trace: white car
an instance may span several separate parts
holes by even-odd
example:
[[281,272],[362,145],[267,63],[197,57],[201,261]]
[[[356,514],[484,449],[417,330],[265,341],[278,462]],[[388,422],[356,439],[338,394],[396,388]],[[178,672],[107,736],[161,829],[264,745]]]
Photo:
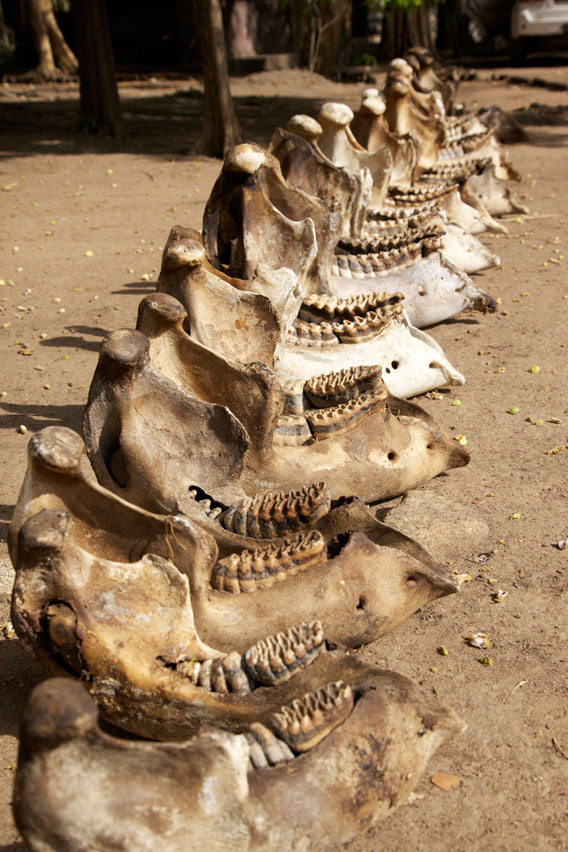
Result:
[[522,45],[525,50],[528,45],[524,38],[533,36],[546,37],[564,36],[568,35],[568,0],[516,0],[511,13],[511,35],[514,47],[520,48],[522,39]]

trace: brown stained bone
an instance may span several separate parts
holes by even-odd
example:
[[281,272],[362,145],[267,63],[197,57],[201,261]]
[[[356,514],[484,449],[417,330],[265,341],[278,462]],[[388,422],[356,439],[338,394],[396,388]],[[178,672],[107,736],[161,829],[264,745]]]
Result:
[[[176,298],[184,307],[188,315],[184,325],[194,339],[225,357],[232,358],[243,349],[243,341],[246,335],[246,361],[261,362],[272,368],[274,361],[274,354],[282,338],[282,326],[287,320],[286,306],[281,299],[291,301],[290,320],[296,315],[301,293],[295,294],[296,280],[288,281],[274,272],[270,273],[270,281],[279,291],[280,300],[254,291],[256,282],[232,278],[212,269],[207,259],[200,235],[197,231],[177,225],[171,231],[163,251],[162,265],[158,282],[158,290]],[[282,294],[288,288],[287,297]]]
[[[340,618],[331,631],[336,636],[358,629],[352,616],[344,627],[340,608],[345,608],[347,590],[367,613],[358,623],[367,635],[385,630],[385,607],[379,605],[372,627],[368,621],[377,600],[377,550],[366,537],[355,533],[347,547],[360,578],[367,549],[375,550],[367,584],[345,589],[338,609],[339,577],[345,585],[358,580],[350,575],[349,561],[340,565],[337,559],[290,578],[287,582],[247,595],[209,592],[203,626],[205,633],[231,633],[234,647],[205,644],[195,629],[204,614],[202,608],[193,609],[194,589],[172,563],[158,556],[146,555],[136,562],[124,563],[97,558],[75,543],[74,519],[65,511],[44,510],[30,517],[20,529],[16,578],[12,604],[12,621],[20,639],[52,672],[84,677],[105,716],[113,723],[144,736],[166,739],[189,735],[201,722],[214,720],[219,725],[237,730],[255,720],[263,721],[283,705],[338,678],[354,688],[365,676],[365,667],[343,652],[323,649],[315,655],[306,651],[302,625],[292,634],[293,642],[264,640],[294,677],[273,678],[268,688],[266,675],[256,684],[247,663],[247,641],[262,624],[270,624],[269,636],[281,631],[280,624],[290,610],[290,593],[296,598],[295,611],[310,609],[309,625],[320,611],[331,625],[329,605]],[[392,568],[402,560],[413,578],[423,567],[394,550]],[[309,630],[315,645],[319,630]],[[248,657],[259,662],[255,648]],[[392,599],[402,614],[401,600]],[[270,662],[272,672],[278,669],[277,661]],[[258,649],[258,632],[253,643]],[[445,592],[452,584],[445,581]]]
[[386,103],[385,117],[391,131],[397,135],[402,136],[413,132],[419,143],[417,165],[419,170],[427,169],[435,165],[445,141],[445,131],[442,120],[436,116],[427,116],[413,104],[411,93],[411,83],[408,77],[399,71],[391,70],[388,74],[384,92]]
[[371,153],[357,142],[349,126],[354,117],[351,109],[343,103],[327,103],[321,109],[318,115],[318,121],[323,131],[318,143],[321,150],[329,159],[337,165],[357,173],[363,169],[368,169],[372,177],[373,185],[369,204],[374,208],[380,208],[384,202],[393,167],[393,159],[391,153],[386,147]]
[[220,852],[258,852],[269,849],[315,852],[335,850],[369,828],[408,799],[434,750],[464,729],[463,721],[401,674],[369,668],[365,687],[354,691],[354,706],[345,719],[310,749],[296,756],[265,722],[251,722],[243,736],[208,727],[190,741],[164,744],[120,740],[99,730],[95,707],[81,685],[57,678],[35,687],[24,715],[14,793],[15,822],[31,852],[83,852],[100,848],[101,837],[114,852],[134,852],[142,847],[167,852],[182,852],[197,846]]
[[[153,511],[176,512],[188,503],[187,491],[196,483],[219,501],[231,501],[243,495],[239,480],[243,471],[250,442],[244,427],[225,406],[202,401],[159,372],[151,363],[151,341],[139,331],[123,330],[109,334],[103,342],[84,415],[83,427],[89,455],[99,482],[108,488],[126,496],[128,500]],[[208,463],[215,457],[215,465]]]
[[[233,722],[248,712],[235,698],[251,691],[241,655],[261,637],[289,630],[291,611],[297,622],[312,623],[319,615],[330,628],[329,640],[359,645],[384,634],[430,600],[457,591],[458,586],[449,573],[415,542],[380,522],[356,500],[334,507],[317,521],[328,555],[324,559],[320,533],[303,537],[301,544],[247,540],[211,521],[199,527],[187,518],[160,518],[138,510],[86,481],[80,471],[51,470],[37,464],[35,449],[10,531],[11,553],[17,573],[13,599],[12,621],[22,641],[53,672],[86,676],[106,715],[120,725],[149,736],[166,737],[226,713]],[[214,566],[220,561],[244,564],[250,558],[241,552],[256,547],[265,551],[263,574],[267,563],[276,583],[260,581],[254,594],[217,592]],[[31,440],[44,445],[41,457],[47,457],[53,432],[73,434],[53,426]],[[172,705],[165,720],[158,693]],[[305,655],[296,642],[298,670]],[[283,649],[283,663],[290,669],[289,650]],[[345,676],[334,669],[325,682]],[[205,533],[216,529],[220,555],[213,538]],[[253,688],[253,706],[261,698]],[[304,692],[322,685],[307,683]]]
[[[335,405],[309,437],[300,422],[281,421],[286,394],[266,368],[253,365],[241,368],[214,355],[208,362],[207,351],[191,342],[180,324],[184,311],[170,298],[161,295],[143,301],[140,322],[152,337],[148,338],[140,331],[121,331],[110,335],[103,343],[84,416],[84,433],[90,459],[100,484],[149,511],[196,514],[196,503],[205,502],[204,513],[223,511],[243,500],[264,501],[268,492],[299,491],[308,483],[326,480],[332,499],[357,494],[368,501],[394,496],[448,468],[468,463],[464,450],[417,417],[400,421],[389,413],[388,406],[352,406],[338,412]],[[295,332],[306,330],[320,347],[326,333],[337,344],[371,345],[389,330],[406,329],[399,299],[396,294],[375,310],[334,323],[298,323]],[[410,362],[401,364],[397,355],[384,367],[387,374],[410,370]],[[253,535],[283,535],[298,528],[279,529],[275,532],[247,533]],[[214,400],[223,398],[223,387],[234,412]],[[432,347],[432,369],[437,367],[440,350]],[[287,426],[292,426],[292,447],[285,440]],[[303,431],[306,441],[296,446]],[[208,384],[203,394],[199,385]]]
[[221,173],[214,186],[205,208],[203,220],[203,238],[208,257],[215,268],[231,276],[243,279],[253,278],[260,267],[268,266],[275,270],[284,267],[293,270],[306,292],[315,292],[325,283],[331,256],[344,227],[344,214],[332,197],[316,197],[290,185],[283,179],[278,159],[257,144],[241,144],[227,153]]
[[150,359],[153,366],[164,376],[181,387],[185,391],[205,402],[226,406],[239,420],[245,428],[250,439],[254,454],[260,459],[272,450],[272,438],[277,418],[281,412],[282,404],[280,389],[273,372],[261,363],[241,365],[224,358],[197,342],[185,333],[183,327],[187,314],[182,305],[174,298],[164,293],[157,293],[146,297],[141,301],[138,312],[137,329],[148,337],[150,344]]
[[377,97],[368,97],[363,99],[362,103],[351,124],[351,130],[356,140],[371,153],[375,152],[385,147],[390,151],[393,159],[393,168],[391,181],[398,184],[410,184],[414,181],[417,161],[419,143],[414,132],[401,136],[392,133],[388,125],[384,114],[386,106],[383,98]]
[[342,211],[341,235],[346,238],[361,231],[370,197],[371,187],[371,178],[366,179],[364,175],[338,166],[325,156],[318,145],[318,139],[322,132],[321,126],[309,116],[298,115],[289,120],[287,129],[278,128],[273,135],[267,150],[278,159],[284,178],[289,186],[299,189],[309,195],[324,199],[333,207]]

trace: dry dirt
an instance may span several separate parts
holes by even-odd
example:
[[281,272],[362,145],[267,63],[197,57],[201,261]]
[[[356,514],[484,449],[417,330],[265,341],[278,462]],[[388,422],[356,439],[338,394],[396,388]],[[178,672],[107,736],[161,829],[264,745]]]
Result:
[[[502,257],[503,267],[478,277],[482,287],[501,300],[497,314],[465,315],[431,330],[454,364],[467,375],[467,385],[422,403],[453,433],[467,436],[471,465],[430,482],[397,510],[399,522],[456,571],[472,575],[459,594],[423,609],[393,634],[361,651],[365,657],[410,675],[455,708],[468,723],[467,732],[435,754],[410,803],[353,846],[353,850],[455,852],[494,850],[542,852],[567,848],[568,802],[567,623],[568,548],[562,552],[555,544],[568,536],[566,500],[568,451],[567,348],[568,269],[567,116],[548,114],[525,125],[532,140],[510,150],[524,180],[518,190],[531,212],[508,222],[510,235],[483,238]],[[0,624],[8,619],[12,573],[4,540],[24,473],[29,436],[49,424],[78,428],[101,338],[113,328],[134,325],[139,298],[152,290],[168,230],[178,222],[199,227],[202,209],[221,165],[216,161],[185,156],[199,126],[200,94],[196,82],[155,80],[121,86],[130,137],[119,149],[73,137],[78,95],[74,86],[0,86],[1,128],[0,198],[2,203],[0,322],[3,369],[0,382],[1,460]],[[274,72],[233,81],[233,92],[247,137],[265,144],[275,126],[297,111],[313,113],[322,102],[340,98],[355,106],[363,85],[336,85],[313,75]],[[12,637],[0,642],[0,852],[21,851],[9,809],[21,711],[32,686],[42,678],[41,669]],[[460,90],[468,106],[498,104],[509,110],[531,104],[566,105],[566,93],[490,82],[490,71]],[[429,781],[435,771],[447,771],[462,778],[459,787],[443,792]],[[467,645],[463,637],[485,630],[493,648],[481,652]],[[568,82],[568,68],[533,72],[557,81]],[[507,593],[500,604],[491,597],[500,589]],[[481,656],[491,656],[492,666],[480,665]],[[476,557],[491,554],[485,564]]]

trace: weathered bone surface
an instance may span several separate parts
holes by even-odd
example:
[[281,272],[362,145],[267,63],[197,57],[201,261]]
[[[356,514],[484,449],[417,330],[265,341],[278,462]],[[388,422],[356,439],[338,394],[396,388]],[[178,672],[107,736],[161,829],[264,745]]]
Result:
[[[469,308],[484,311],[492,309],[492,298],[475,286],[469,277],[455,267],[452,263],[436,252],[428,256],[420,258],[415,264],[397,267],[395,274],[387,271],[366,279],[364,275],[352,277],[347,266],[339,270],[341,275],[334,279],[334,291],[348,296],[357,293],[369,293],[376,289],[378,283],[382,289],[397,289],[404,297],[404,305],[412,325],[419,329],[438,323]],[[464,248],[459,250],[461,263],[467,260],[467,235],[464,234]],[[450,240],[453,233],[449,230]]]
[[370,197],[373,179],[367,169],[356,172],[338,166],[325,156],[318,146],[318,140],[323,130],[318,122],[308,116],[296,115],[290,119],[286,130],[279,128],[275,131],[267,150],[278,159],[283,176],[289,185],[317,198],[329,198],[332,205],[343,210],[343,221],[342,238],[349,239],[352,235],[361,233]]
[[[28,516],[19,531],[15,560],[16,574],[12,604],[12,621],[21,640],[51,671],[88,678],[89,688],[108,719],[141,735],[164,739],[187,735],[200,723],[213,720],[220,726],[239,729],[243,724],[266,719],[283,705],[327,683],[341,679],[353,688],[364,674],[365,665],[326,644],[316,612],[330,624],[332,643],[346,637],[353,645],[376,638],[431,598],[456,591],[456,581],[413,542],[363,514],[359,523],[387,544],[376,544],[361,531],[343,535],[347,540],[335,557],[321,561],[313,540],[267,548],[248,559],[243,551],[239,557],[241,571],[232,572],[242,585],[231,584],[231,560],[225,559],[223,576],[205,557],[215,549],[212,539],[188,520],[176,519],[170,535],[182,549],[188,542],[196,557],[196,573],[185,555],[186,575],[160,555],[145,552],[138,560],[129,548],[133,532],[125,533],[123,558],[111,560],[92,552],[85,541],[86,524],[65,509],[43,509]],[[351,526],[349,507],[328,523],[340,529]],[[310,617],[292,629],[284,627],[292,610],[299,622],[307,611]],[[294,557],[300,563],[302,551],[309,554],[306,565],[299,564],[285,576]],[[229,578],[228,591],[216,591],[219,577]],[[264,584],[271,565],[281,572]],[[325,546],[326,534],[311,535]],[[99,536],[105,532],[105,517],[98,527]],[[145,539],[135,549],[144,552]],[[409,554],[423,555],[422,563]],[[115,535],[115,551],[121,544]],[[401,549],[388,545],[399,541]]]
[[514,193],[502,179],[497,178],[495,166],[492,162],[479,174],[474,174],[469,178],[468,183],[470,190],[485,206],[492,216],[499,216],[516,213],[521,213],[525,214],[529,212],[527,207],[519,202]]
[[372,154],[382,148],[386,147],[390,150],[393,160],[392,182],[401,185],[413,183],[417,161],[417,153],[419,142],[413,132],[404,136],[398,136],[391,132],[384,115],[386,106],[384,99],[377,96],[363,98],[361,105],[352,122],[350,128],[357,142]]
[[[331,328],[314,326],[309,328],[294,322],[289,312],[282,321],[282,344],[276,347],[271,359],[266,361],[281,381],[285,382],[364,365],[383,365],[383,378],[390,392],[400,397],[413,396],[445,384],[463,384],[464,378],[450,363],[439,346],[432,338],[412,326],[400,310],[393,310],[389,322],[386,307],[380,323],[374,326],[374,317],[369,317],[353,336],[354,342],[346,346]],[[248,347],[252,330],[245,326],[234,329],[228,341],[216,332],[214,315],[209,312],[207,301],[209,292],[216,291],[215,306],[225,297],[230,302],[239,296],[238,284],[246,286],[246,282],[238,282],[222,274],[217,275],[207,263],[204,250],[197,240],[197,232],[177,226],[172,232],[164,250],[164,259],[158,285],[160,290],[177,298],[188,312],[187,324],[192,337],[225,357],[245,362],[250,360]],[[343,279],[330,276],[328,290],[350,295],[360,292],[365,288],[347,290]],[[169,259],[171,251],[176,256],[176,267],[172,268]],[[465,277],[458,275],[453,287],[462,285]],[[397,369],[391,369],[392,361],[397,363]],[[300,307],[299,300],[296,309],[296,317]],[[298,246],[296,252],[299,257],[301,252]]]
[[[191,511],[197,495],[209,500],[224,525],[260,538],[269,533],[253,532],[266,512],[299,500],[310,519],[312,494],[303,484],[326,480],[332,499],[355,494],[368,501],[396,495],[425,482],[445,469],[466,464],[467,458],[454,442],[440,434],[437,426],[416,406],[408,416],[396,416],[402,402],[390,396],[379,377],[370,389],[360,385],[355,396],[345,403],[331,399],[326,408],[315,407],[308,395],[296,409],[296,421],[291,425],[286,412],[286,392],[266,367],[252,365],[242,368],[210,353],[185,333],[182,326],[185,313],[176,300],[162,293],[143,299],[138,322],[143,331],[121,331],[110,335],[103,343],[84,418],[84,433],[91,461],[100,482],[135,503],[159,512]],[[367,323],[381,321],[380,309],[331,324],[353,335],[363,334]],[[217,403],[231,382],[235,385],[226,398],[233,411]],[[396,373],[403,365],[391,360],[385,370]],[[276,528],[271,520],[276,535],[286,535],[287,528]],[[298,441],[297,425],[303,426],[303,440]],[[334,383],[335,378],[320,375],[322,381]],[[275,494],[299,488],[298,494]],[[303,323],[308,327],[322,328],[320,323]],[[291,430],[291,441],[286,441],[286,432]]]
[[[457,590],[457,585],[448,572],[415,542],[380,522],[357,499],[332,508],[323,489],[316,490],[311,502],[290,504],[279,509],[279,529],[273,527],[271,534],[287,531],[286,537],[277,540],[259,539],[258,519],[263,530],[269,516],[257,517],[256,541],[236,530],[224,527],[208,508],[195,503],[192,517],[155,515],[131,505],[90,480],[81,438],[64,427],[48,427],[30,440],[29,465],[10,528],[9,545],[13,564],[20,567],[14,598],[14,616],[24,636],[43,654],[37,628],[43,618],[42,607],[63,603],[81,618],[87,605],[91,613],[86,626],[92,632],[96,622],[104,645],[108,619],[104,599],[110,608],[117,607],[118,617],[145,631],[142,639],[133,643],[148,649],[148,641],[156,643],[155,659],[161,658],[166,647],[188,646],[197,660],[222,654],[211,647],[244,650],[261,636],[287,629],[290,610],[310,624],[319,614],[332,624],[332,639],[350,644],[361,644],[387,632],[428,601]],[[17,538],[28,520],[36,539],[58,535],[61,544],[52,551],[53,573],[40,577],[46,562],[40,562],[37,589],[30,580],[33,572],[24,568]],[[142,610],[153,590],[163,603],[157,623],[152,607],[155,635],[150,640]],[[292,536],[300,510],[311,506],[311,531]],[[353,376],[331,389],[339,395],[351,392],[357,379],[367,387],[373,376]],[[312,388],[319,401],[330,388],[320,384]],[[108,597],[105,587],[115,587],[123,566],[123,583]],[[32,548],[32,559],[43,552],[37,543]],[[91,654],[90,666],[100,666],[100,660]],[[183,588],[189,577],[190,603]],[[197,638],[196,631],[207,637],[207,645]],[[163,607],[169,607],[172,616],[165,618]],[[163,583],[172,585],[173,592],[164,591]],[[114,598],[125,600],[122,608]],[[142,588],[139,602],[135,590]],[[89,570],[96,576],[88,581]]]
[[370,200],[371,207],[379,208],[383,206],[393,169],[393,158],[391,152],[385,147],[371,153],[357,142],[349,126],[354,117],[352,110],[346,104],[336,103],[327,103],[321,109],[318,115],[318,121],[323,131],[318,141],[319,147],[331,161],[356,173],[362,169],[368,169],[372,175],[373,185]]
[[[359,241],[360,250],[354,253],[379,254],[377,266],[369,271],[371,276],[385,275],[390,280],[380,283],[385,290],[391,286],[396,289],[396,273],[405,266],[420,263],[419,257],[438,249],[447,260],[465,273],[475,272],[499,264],[499,259],[471,235],[439,218],[422,227],[425,236],[415,236],[418,232],[412,229],[400,230],[396,243],[386,238],[375,240],[375,245],[361,239],[365,208],[358,204],[358,216],[347,217],[342,246],[349,246]],[[279,159],[283,173],[288,181],[308,194],[321,196],[330,194],[337,205],[345,206],[345,198],[360,200],[360,182],[354,173],[334,165],[320,152],[316,142],[322,130],[316,121],[306,116],[294,116],[287,126],[297,132],[276,130],[269,148]],[[416,318],[428,313],[427,305],[428,291],[419,286],[421,271],[416,269],[402,291],[405,297],[405,309],[412,324],[422,328],[422,319],[417,323]],[[464,291],[464,281],[457,279],[452,287],[450,281],[450,271],[446,265],[442,280],[449,287],[450,295],[447,318],[469,306],[467,302],[457,304],[451,295],[456,289]],[[330,289],[336,293],[343,283],[332,280],[341,275],[336,268],[338,257],[332,263]],[[473,294],[470,306],[477,306],[481,295],[470,281],[465,288]],[[428,324],[439,321],[442,302],[438,297],[432,320]],[[416,256],[418,239],[420,243],[420,255]],[[418,311],[413,307],[416,300],[419,305]],[[349,180],[356,185],[351,189]],[[341,181],[335,173],[340,172]]]
[[411,83],[408,75],[395,68],[388,72],[384,93],[386,102],[385,116],[391,131],[400,137],[413,132],[419,143],[417,164],[420,169],[429,169],[437,163],[440,151],[445,141],[445,132],[443,121],[437,116],[427,116],[417,108],[411,97]]
[[[117,739],[99,730],[96,709],[82,685],[56,678],[34,688],[24,716],[14,795],[14,819],[31,852],[86,852],[112,848],[116,852],[147,850],[183,852],[190,848],[237,852],[284,849],[302,852],[337,849],[405,802],[416,785],[431,755],[444,741],[457,735],[466,727],[457,716],[400,673],[371,670],[364,688],[352,690],[352,708],[334,729],[324,727],[320,740],[303,752],[295,752],[267,725],[253,722],[242,735],[207,727],[191,740],[176,744],[144,743]],[[314,695],[305,700],[309,713],[299,721],[300,729],[312,726],[316,718],[324,725],[335,695],[332,686],[325,688],[322,702]],[[294,708],[281,711],[295,725]]]

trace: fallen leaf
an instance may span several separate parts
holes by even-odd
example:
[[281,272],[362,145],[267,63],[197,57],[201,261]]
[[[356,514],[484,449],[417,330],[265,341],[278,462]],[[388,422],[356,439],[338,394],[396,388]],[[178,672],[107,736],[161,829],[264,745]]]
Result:
[[441,772],[436,772],[431,778],[431,783],[445,791],[458,787],[461,783],[461,777],[449,773]]

